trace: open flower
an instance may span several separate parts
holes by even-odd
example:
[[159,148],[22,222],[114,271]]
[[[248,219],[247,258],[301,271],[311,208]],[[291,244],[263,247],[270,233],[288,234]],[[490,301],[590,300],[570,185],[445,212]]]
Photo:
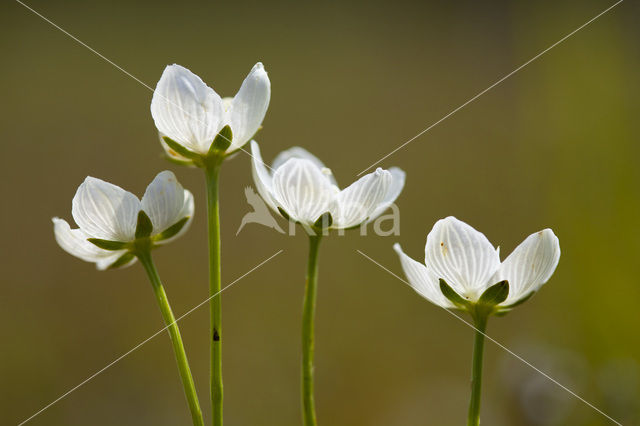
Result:
[[297,147],[281,152],[275,159],[269,171],[262,160],[258,144],[252,140],[251,148],[253,160],[253,175],[258,191],[267,204],[275,211],[280,212],[284,217],[309,227],[319,227],[331,229],[344,229],[356,227],[377,217],[396,200],[404,186],[405,174],[401,169],[395,167],[388,170],[378,169],[355,182],[345,189],[340,190],[330,170],[317,158],[304,149]]
[[233,98],[222,98],[196,75],[182,66],[175,64],[166,67],[155,89],[151,104],[151,112],[156,126],[160,133],[162,144],[170,158],[185,163],[193,163],[194,156],[207,156],[217,135],[228,125],[230,129],[229,135],[222,136],[227,140],[223,150],[228,154],[239,149],[249,141],[259,129],[264,118],[270,101],[270,82],[262,63],[257,63],[252,69]]
[[167,243],[183,234],[191,223],[194,211],[194,202],[192,194],[181,186],[172,172],[164,171],[157,175],[147,188],[141,201],[131,193],[117,186],[92,177],[87,177],[77,190],[72,203],[72,215],[79,228],[72,230],[66,221],[57,217],[53,218],[55,238],[59,245],[67,252],[83,260],[96,263],[99,270],[127,266],[135,262],[135,254],[141,243],[147,248]]
[[[527,299],[549,280],[556,268],[560,255],[559,241],[551,229],[546,229],[530,235],[501,263],[498,249],[494,248],[485,236],[467,224],[451,216],[437,222],[427,237],[424,265],[412,259],[403,252],[399,244],[395,244],[394,248],[400,258],[402,266],[411,286],[421,295],[433,303],[446,308],[461,308],[467,303],[476,304],[490,287],[506,281],[505,289],[509,294],[496,305],[497,311],[505,311]],[[456,294],[443,295],[443,285],[445,290],[452,289]]]

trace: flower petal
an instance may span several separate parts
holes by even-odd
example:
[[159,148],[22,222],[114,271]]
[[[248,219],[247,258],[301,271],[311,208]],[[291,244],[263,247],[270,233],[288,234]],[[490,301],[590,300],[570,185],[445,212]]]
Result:
[[203,154],[207,154],[211,144],[221,127],[223,116],[222,102],[220,96],[203,82],[199,77],[180,65],[174,64],[166,67],[160,79],[154,92],[151,104],[151,112],[156,126],[160,132],[191,150]]
[[334,218],[334,228],[349,228],[360,224],[369,219],[371,215],[377,208],[386,196],[392,180],[391,172],[379,168],[374,172],[369,174],[361,178],[340,192],[338,196],[337,214]]
[[312,226],[322,214],[332,211],[338,190],[314,163],[306,159],[291,158],[274,172],[272,184],[274,199],[277,205],[283,209],[293,220]]
[[269,104],[271,91],[269,78],[262,64],[259,61],[252,69],[249,74],[243,82],[241,87],[232,102],[229,115],[231,128],[233,133],[233,141],[227,152],[231,152],[240,148],[248,142],[255,134],[258,130],[264,118]]
[[[96,268],[99,270],[104,270],[108,269],[117,261],[118,261],[121,256],[126,254],[126,252],[118,252],[117,251],[118,255],[110,258],[105,258],[101,259],[96,262]],[[116,269],[122,269],[130,266],[136,263],[137,259],[134,255],[128,262],[120,265]]]
[[462,296],[472,301],[477,301],[479,297],[490,284],[490,279],[496,272],[500,264],[500,260],[497,251],[484,235],[462,221],[451,216],[437,222],[427,237],[425,252],[425,264],[438,278],[442,278],[457,292]]
[[149,185],[146,190],[141,202],[142,208],[150,218],[153,225],[153,231],[151,235],[155,235],[163,231],[176,223],[185,217],[184,213],[185,203],[185,190],[171,171],[164,171],[159,173]]
[[141,208],[141,204],[137,197],[117,186],[93,177],[87,177],[77,190],[72,203],[72,214],[75,221],[84,232],[91,237],[124,242],[132,241],[135,237],[135,232],[137,221],[137,215]]
[[324,173],[328,175],[332,183],[337,186],[337,183],[332,173],[330,173],[330,169],[327,168],[322,161],[305,149],[300,147],[295,146],[279,153],[274,160],[272,166],[273,170],[277,170],[281,165],[291,158],[295,158],[306,159],[312,162],[320,169],[324,171]]
[[393,247],[400,259],[403,270],[412,288],[419,294],[431,302],[444,308],[456,308],[441,292],[438,279],[433,274],[426,266],[416,261],[404,253],[400,245],[397,242]]
[[182,227],[176,234],[168,238],[157,241],[156,240],[156,244],[161,245],[166,244],[178,238],[188,231],[191,225],[193,220],[194,210],[194,199],[193,194],[189,191],[185,189],[183,192],[183,206],[181,210],[177,216],[179,218],[178,221],[183,219],[188,218],[186,223]]
[[373,220],[382,214],[390,205],[394,203],[397,198],[400,195],[405,183],[406,174],[401,168],[393,167],[387,170],[391,173],[392,178],[386,194],[382,201],[370,216],[369,221]]
[[268,170],[266,165],[263,161],[258,143],[255,141],[251,141],[252,171],[254,182],[258,192],[265,202],[275,211],[277,211],[277,207],[274,198],[273,200],[272,175]]
[[126,253],[126,250],[110,251],[99,248],[88,241],[89,236],[80,229],[70,229],[69,224],[64,220],[56,217],[52,219],[54,226],[54,232],[55,238],[60,247],[68,253],[85,261],[96,263],[97,268],[102,270],[107,268],[121,256]]
[[541,286],[549,280],[556,268],[560,257],[560,250],[559,241],[551,229],[545,229],[529,236],[505,259],[491,281],[496,282],[508,279],[510,287],[509,297],[501,305],[508,305],[514,303],[533,292],[537,291]]

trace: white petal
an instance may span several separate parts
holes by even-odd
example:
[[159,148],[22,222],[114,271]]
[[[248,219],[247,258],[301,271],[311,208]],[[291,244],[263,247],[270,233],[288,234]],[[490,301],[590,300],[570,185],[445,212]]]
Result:
[[453,308],[455,307],[442,293],[440,289],[439,280],[428,270],[426,266],[414,260],[403,252],[400,245],[397,242],[393,247],[400,259],[402,267],[410,285],[415,291],[428,300],[433,303],[444,308]]
[[530,293],[536,291],[549,280],[555,270],[560,258],[560,250],[559,241],[551,229],[546,229],[529,236],[506,258],[493,278],[490,282],[497,282],[508,279],[510,288],[508,299],[501,305],[508,305],[516,302]]
[[151,104],[151,111],[155,124],[159,131],[192,151],[206,154],[213,140],[222,126],[223,112],[221,99],[217,93],[209,87],[196,75],[184,67],[175,64],[166,67],[161,77],[154,92]]
[[322,161],[318,158],[302,147],[295,146],[288,149],[280,152],[274,160],[272,165],[273,169],[277,169],[288,160],[291,158],[295,158],[306,159],[312,162],[320,169],[322,169],[326,167]]
[[337,186],[337,183],[333,175],[320,159],[319,159],[308,151],[303,148],[295,146],[279,153],[274,160],[272,166],[272,170],[276,170],[284,163],[291,158],[295,158],[306,159],[314,163],[319,169],[323,170],[324,173],[328,175],[332,183]]
[[258,143],[255,141],[251,141],[252,171],[254,182],[258,192],[265,202],[275,211],[277,211],[277,207],[272,193],[272,176],[266,165],[263,161]]
[[241,88],[233,99],[229,113],[231,129],[233,134],[233,141],[227,152],[231,152],[240,148],[248,142],[255,134],[258,130],[264,118],[269,104],[271,91],[270,86],[270,82],[262,63],[257,63],[252,69],[242,84]]
[[[118,256],[114,256],[113,258],[107,258],[101,259],[96,262],[96,268],[99,270],[105,270],[111,267],[115,261],[117,261],[121,255],[125,254],[127,252],[119,251],[113,253],[118,253]],[[126,263],[121,265],[116,269],[122,269],[130,266],[137,262],[137,257],[133,257]]]
[[159,173],[149,185],[146,190],[141,202],[142,208],[150,218],[153,225],[153,229],[152,236],[160,233],[185,217],[183,213],[185,205],[185,190],[171,171],[164,171]]
[[57,243],[68,253],[85,261],[96,263],[97,269],[105,269],[120,258],[119,257],[126,253],[126,250],[110,251],[99,248],[88,241],[89,236],[80,229],[71,229],[68,223],[64,220],[56,217],[52,219],[54,226],[54,233]]
[[284,209],[292,219],[306,224],[311,225],[323,214],[332,210],[338,189],[330,181],[312,162],[306,159],[292,158],[276,170],[273,176],[273,193],[276,204]]
[[453,217],[448,217],[437,222],[428,236],[425,251],[425,264],[439,278],[443,279],[463,297],[475,302],[487,287],[491,284],[490,279],[498,269],[500,261],[497,251],[484,235],[465,223]]
[[382,214],[390,205],[394,203],[397,198],[400,195],[405,183],[406,174],[401,168],[393,167],[387,170],[391,173],[392,178],[386,194],[382,201],[370,216],[369,221],[373,220]]
[[192,193],[187,190],[183,190],[183,206],[181,210],[177,216],[180,220],[186,217],[189,219],[187,221],[177,234],[169,238],[155,242],[160,245],[166,244],[178,238],[184,234],[190,227],[193,220],[194,210],[194,198]]
[[140,202],[136,196],[113,184],[91,177],[87,177],[77,190],[72,203],[72,214],[75,221],[84,232],[91,237],[125,242],[134,240],[138,213],[141,208]]
[[386,195],[392,179],[391,173],[385,170],[379,168],[374,172],[369,174],[361,178],[340,192],[338,196],[337,217],[334,217],[334,227],[339,228],[349,228],[360,224],[367,220],[380,204]]

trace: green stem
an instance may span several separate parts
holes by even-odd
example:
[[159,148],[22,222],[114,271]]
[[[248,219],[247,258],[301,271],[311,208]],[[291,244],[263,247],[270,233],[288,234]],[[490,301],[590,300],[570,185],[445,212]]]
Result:
[[468,416],[467,426],[478,426],[480,423],[480,414],[481,392],[482,381],[483,353],[486,327],[487,325],[488,315],[481,314],[474,315],[475,327],[476,329],[474,342],[472,368],[472,380],[471,384],[472,390]]
[[220,293],[221,289],[221,249],[218,193],[219,163],[211,166],[206,167],[207,206],[208,222],[209,257],[209,284],[210,310],[210,354],[211,358],[210,373],[210,392],[212,407],[212,426],[223,426],[223,389],[222,366],[222,310]]
[[203,418],[193,379],[179,329],[169,303],[161,281],[149,250],[137,254],[138,258],[148,274],[165,323],[167,325],[174,351],[181,379],[184,389],[191,414],[194,426],[204,426]]
[[318,267],[317,269],[318,251],[321,236],[310,235],[308,265],[303,310],[302,335],[302,388],[303,426],[317,426],[315,410],[314,391],[314,321],[316,305],[317,285]]

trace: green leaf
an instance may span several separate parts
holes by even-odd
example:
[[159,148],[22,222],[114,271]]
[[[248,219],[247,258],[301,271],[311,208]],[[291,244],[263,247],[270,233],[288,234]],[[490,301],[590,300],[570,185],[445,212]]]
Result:
[[507,299],[509,292],[509,284],[507,280],[502,281],[493,285],[486,290],[484,292],[480,297],[478,303],[486,305],[493,306],[497,305],[503,302]]
[[316,228],[323,229],[328,228],[332,225],[333,221],[332,216],[330,212],[325,212],[327,213],[322,214],[316,221],[313,226]]
[[217,152],[224,152],[228,149],[232,142],[232,131],[229,125],[222,128],[215,138],[211,146],[208,154],[211,155]]
[[443,279],[439,279],[440,287],[442,294],[450,301],[459,308],[464,309],[468,308],[470,306],[470,302],[463,298],[450,287]]
[[164,142],[173,150],[182,156],[191,159],[197,159],[201,157],[201,155],[197,153],[191,151],[186,148],[177,142],[173,140],[166,136],[163,137]]
[[125,265],[132,261],[135,256],[131,253],[129,252],[124,254],[120,257],[113,263],[109,266],[109,269],[115,269]]
[[88,241],[100,248],[106,250],[115,251],[125,249],[129,243],[124,242],[114,241],[96,238],[89,238]]
[[138,216],[137,225],[136,229],[135,234],[136,239],[141,238],[149,237],[153,229],[153,226],[151,221],[147,214],[142,210],[140,210]]
[[189,217],[185,217],[160,233],[153,237],[153,240],[158,241],[162,241],[170,238],[176,235],[182,229],[189,219]]

